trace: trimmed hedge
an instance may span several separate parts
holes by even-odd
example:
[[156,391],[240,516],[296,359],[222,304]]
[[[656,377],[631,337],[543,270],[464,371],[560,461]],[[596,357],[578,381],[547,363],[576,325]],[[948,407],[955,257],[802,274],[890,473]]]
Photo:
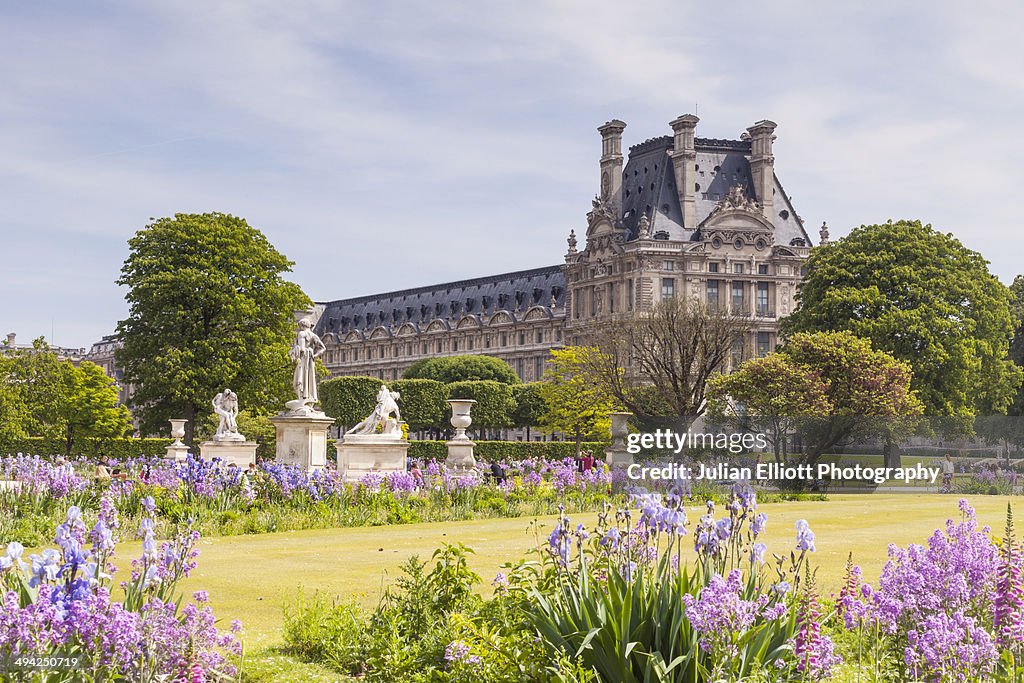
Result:
[[66,453],[66,443],[62,440],[50,440],[40,437],[28,437],[26,438],[0,443],[0,455],[16,454],[37,455],[45,457],[65,456],[70,458],[107,456],[118,459],[151,456],[162,456],[166,454],[166,446],[172,442],[169,438],[118,439],[77,439],[71,453]]
[[[571,442],[543,442],[475,441],[474,453],[477,458],[487,460],[521,460],[535,457],[552,459],[576,456],[576,445]],[[426,460],[444,460],[447,456],[446,441],[410,441],[409,457]],[[603,442],[585,442],[580,445],[585,450],[591,450],[598,459],[603,459],[604,450],[610,444]]]

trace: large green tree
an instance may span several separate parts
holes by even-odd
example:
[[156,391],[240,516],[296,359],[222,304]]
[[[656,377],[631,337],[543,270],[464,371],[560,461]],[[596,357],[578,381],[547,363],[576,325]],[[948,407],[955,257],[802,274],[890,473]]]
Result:
[[86,361],[76,366],[69,361],[60,359],[41,339],[37,339],[31,349],[24,349],[0,356],[0,442],[27,436],[40,437],[64,444],[65,452],[70,454],[79,440],[85,438],[110,439],[127,437],[131,431],[131,417],[127,409],[119,404],[116,384],[99,366]]
[[118,324],[117,331],[124,346],[116,353],[126,381],[136,388],[131,401],[144,433],[164,433],[169,418],[189,419],[186,438],[191,443],[193,424],[211,410],[210,399],[227,386],[238,394],[243,407],[256,411],[277,409],[289,396],[292,367],[287,354],[296,329],[292,312],[307,308],[311,303],[298,286],[282,277],[291,270],[292,262],[274,248],[263,234],[240,217],[217,213],[178,214],[153,221],[129,240],[130,252],[117,283],[128,288],[129,317]]
[[582,441],[589,438],[602,440],[609,434],[610,424],[609,413],[619,409],[620,403],[606,384],[593,381],[590,369],[602,363],[593,357],[602,353],[595,347],[567,347],[551,351],[551,361],[538,388],[538,392],[546,407],[537,424],[546,432],[560,432],[574,441],[578,449]]
[[988,272],[987,261],[954,238],[918,221],[891,221],[885,224],[862,226],[836,242],[814,249],[806,262],[807,274],[799,289],[797,310],[784,321],[784,332],[847,330],[871,340],[875,349],[884,350],[913,368],[913,385],[928,415],[968,417],[979,413],[1006,412],[1022,380],[1022,372],[1007,356],[1014,327],[1009,289]]
[[447,384],[464,381],[496,381],[506,384],[518,384],[521,380],[506,362],[496,357],[485,355],[460,355],[455,356],[428,358],[415,362],[403,374],[403,379],[431,379]]

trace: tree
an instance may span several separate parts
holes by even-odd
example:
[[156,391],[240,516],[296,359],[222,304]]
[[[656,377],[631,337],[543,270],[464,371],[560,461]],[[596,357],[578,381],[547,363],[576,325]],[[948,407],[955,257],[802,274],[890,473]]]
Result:
[[795,363],[785,353],[774,353],[767,356],[747,361],[736,372],[717,376],[710,381],[708,413],[714,418],[731,424],[740,431],[763,434],[773,448],[776,461],[783,462],[786,458],[786,441],[797,430],[801,418],[827,415],[834,408],[827,395],[829,387],[815,368]]
[[335,424],[341,428],[354,426],[367,417],[373,410],[376,404],[376,396],[383,382],[379,378],[364,376],[343,376],[323,381],[319,387],[321,406],[326,414],[335,418]]
[[129,317],[118,324],[117,332],[124,346],[117,353],[117,361],[124,370],[124,380],[137,387],[131,401],[143,433],[165,432],[168,418],[187,418],[186,440],[191,443],[194,424],[211,410],[210,399],[228,386],[238,394],[245,409],[269,411],[278,409],[289,396],[292,367],[287,354],[295,333],[294,311],[307,308],[311,303],[296,285],[282,278],[294,264],[274,248],[259,230],[248,225],[244,219],[219,213],[181,214],[156,220],[129,239],[130,252],[117,283],[128,288]]
[[413,364],[403,373],[403,379],[431,379],[447,384],[464,381],[496,381],[506,384],[519,384],[521,381],[512,368],[504,361],[495,357],[484,355],[461,355],[456,356],[421,359]]
[[[840,444],[878,437],[890,442],[909,435],[918,424],[916,417],[923,413],[923,405],[912,388],[912,372],[909,364],[896,359],[889,353],[873,348],[870,340],[857,337],[848,332],[795,333],[779,351],[791,363],[815,373],[826,388],[821,415],[806,415],[797,420],[805,449],[802,462],[813,464],[817,462],[821,455]],[[886,462],[886,466],[898,466],[898,462]]]
[[435,430],[440,431],[448,428],[450,411],[447,401],[449,393],[449,386],[431,379],[403,379],[391,383],[390,388],[400,393],[399,403],[402,417],[408,424],[411,431]]
[[588,437],[602,439],[609,433],[610,425],[609,413],[616,411],[620,404],[604,384],[593,382],[590,373],[591,368],[602,365],[603,361],[592,357],[602,353],[594,347],[568,347],[551,351],[552,359],[537,390],[546,407],[537,424],[547,433],[560,432],[573,439],[578,450],[583,440]]
[[95,364],[85,361],[77,367],[69,361],[60,359],[42,339],[36,339],[31,349],[18,350],[0,358],[0,431],[0,439],[11,439],[28,436],[63,442],[66,454],[70,454],[78,440],[84,438],[109,439],[126,437],[131,431],[131,414],[118,401],[118,393],[115,383]]
[[526,429],[526,439],[530,440],[532,427],[538,425],[541,418],[548,408],[541,394],[541,382],[531,382],[512,386],[512,393],[516,406],[513,415],[513,426]]
[[1009,290],[989,273],[986,260],[950,235],[941,233],[917,221],[890,221],[886,224],[861,226],[842,240],[814,249],[806,262],[807,274],[798,291],[798,309],[783,322],[785,333],[844,330],[871,340],[875,349],[886,351],[913,368],[913,389],[917,392],[928,415],[969,417],[979,413],[1005,412],[1021,383],[1022,373],[1007,357],[1013,326]]
[[64,360],[63,365],[65,389],[61,392],[64,397],[58,412],[58,424],[62,424],[65,436],[65,447],[68,454],[72,453],[75,442],[82,438],[107,439],[127,437],[131,433],[132,423],[130,411],[120,403],[116,383],[104,373],[101,367],[85,360],[77,367]]
[[687,425],[705,411],[705,395],[708,381],[723,370],[736,343],[742,343],[749,330],[749,320],[720,308],[710,308],[699,301],[671,298],[655,304],[651,309],[626,320],[617,320],[597,325],[588,338],[594,351],[583,355],[584,366],[578,370],[590,381],[600,385],[643,424],[649,424],[654,418],[668,416],[683,418]]
[[512,396],[511,387],[507,384],[492,380],[470,381],[454,382],[448,385],[449,398],[469,399],[477,401],[471,410],[472,428],[483,428],[500,429],[512,426],[512,416],[515,406]]

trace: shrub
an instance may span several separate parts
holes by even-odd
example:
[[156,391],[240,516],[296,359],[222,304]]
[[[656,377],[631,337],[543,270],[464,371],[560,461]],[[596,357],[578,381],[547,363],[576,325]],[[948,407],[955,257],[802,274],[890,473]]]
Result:
[[94,459],[104,455],[120,460],[143,457],[164,456],[166,452],[166,446],[171,443],[171,439],[161,438],[89,439],[77,439],[69,453],[65,440],[50,440],[39,437],[28,437],[0,443],[0,455],[13,455],[19,453],[27,455],[37,455],[48,458],[62,456],[70,459],[85,457]]
[[359,376],[345,376],[327,380],[321,383],[319,389],[321,407],[326,414],[334,418],[338,426],[353,426],[362,420],[373,411],[376,404],[376,396],[383,382],[379,378]]
[[[475,441],[474,453],[478,460],[487,461],[517,461],[532,458],[559,459],[576,456],[576,445],[570,442],[537,442],[487,441]],[[411,442],[408,453],[410,458],[425,460],[436,460],[443,461],[448,455],[445,441],[420,440]],[[592,450],[599,459],[608,444],[601,442],[584,442],[580,446],[586,450]]]
[[519,384],[521,380],[506,362],[498,358],[486,355],[463,355],[457,356],[430,358],[417,361],[406,370],[403,379],[431,379],[448,384],[465,381],[495,381],[506,384]]

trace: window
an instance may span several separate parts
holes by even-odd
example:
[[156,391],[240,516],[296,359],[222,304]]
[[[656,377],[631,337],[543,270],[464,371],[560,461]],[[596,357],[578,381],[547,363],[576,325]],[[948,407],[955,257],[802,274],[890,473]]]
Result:
[[744,292],[744,283],[740,282],[733,282],[732,287],[732,302],[733,314],[743,314]]
[[610,313],[616,313],[616,298],[617,294],[616,289],[616,283],[608,283],[608,308]]
[[525,334],[524,332],[520,332],[518,336],[518,344],[521,345],[525,345]]
[[474,346],[474,340],[471,338],[467,340],[467,349],[469,350],[473,350]]
[[490,348],[491,346],[491,339],[490,335],[486,335],[485,338],[485,348]]
[[539,330],[536,333],[536,343],[541,344],[539,343],[543,343],[543,331]]
[[507,333],[502,333],[500,337],[500,346],[504,347],[508,345],[508,337]]
[[634,304],[634,280],[631,278],[627,280],[627,297],[626,306],[627,310],[633,310]]
[[442,341],[438,341],[436,345],[437,349],[436,349],[438,353],[444,352],[443,351],[443,343]]
[[736,274],[743,274],[745,271],[743,263],[733,263],[733,272]]
[[577,289],[573,292],[574,316],[578,320],[581,316],[582,308],[581,293],[582,289]]
[[459,344],[458,340],[453,340],[452,343],[452,351],[454,352],[458,352],[459,350]]
[[597,304],[596,287],[590,287],[588,292],[590,300],[590,313],[591,317],[597,316]]
[[543,376],[544,368],[544,356],[539,356],[534,359],[534,380],[541,380]]
[[663,260],[663,270],[668,271],[673,271],[674,269],[674,262],[669,260],[665,260],[664,262]]
[[719,263],[715,262],[710,262],[712,263],[708,263],[708,273],[719,273]]
[[707,306],[712,309],[719,307],[719,280],[708,280],[707,285]]
[[737,370],[744,360],[744,343],[742,339],[737,339],[733,341],[731,352],[731,364],[733,371]]
[[661,278],[661,296],[663,300],[674,298],[675,294],[675,278]]
[[758,274],[763,275],[769,275],[769,264],[758,264]]
[[425,342],[422,346],[421,353],[422,355],[426,355],[428,352],[428,346]]
[[758,357],[765,357],[770,351],[770,333],[766,332],[757,332],[757,353]]
[[765,282],[759,282],[757,285],[757,297],[756,301],[757,313],[760,316],[769,316],[769,284]]
[[562,334],[561,330],[556,330],[556,341],[561,342],[562,340]]
[[524,360],[521,358],[516,359],[516,371],[517,375],[520,379],[524,379]]

